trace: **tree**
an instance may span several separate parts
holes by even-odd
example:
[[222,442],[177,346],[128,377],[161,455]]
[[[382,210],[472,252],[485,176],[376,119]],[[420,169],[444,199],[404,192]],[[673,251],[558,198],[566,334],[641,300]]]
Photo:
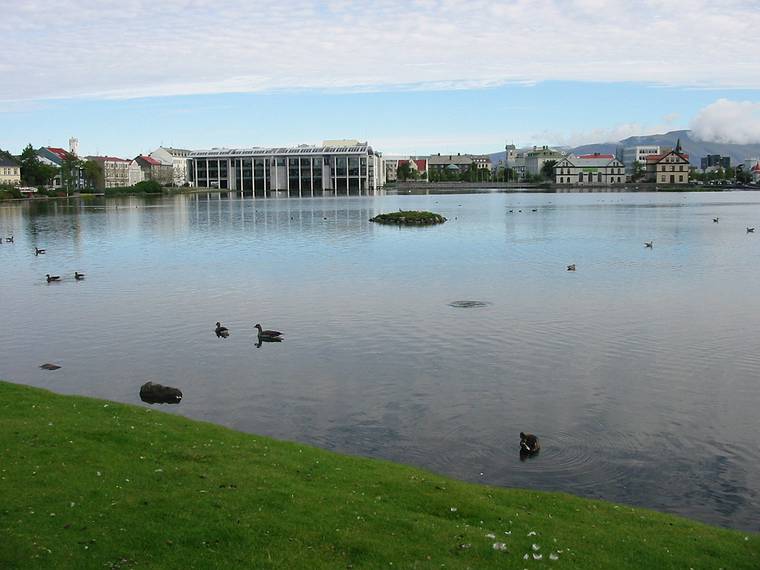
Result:
[[557,160],[547,160],[542,164],[540,173],[542,178],[552,180],[554,179],[554,169],[557,163]]
[[102,176],[103,170],[101,166],[97,161],[92,160],[88,160],[83,163],[82,168],[85,180],[86,180],[88,185],[92,187],[97,187],[98,183]]
[[61,171],[62,185],[68,195],[73,190],[78,189],[81,176],[82,167],[83,163],[76,155],[66,152],[62,162]]
[[397,179],[401,181],[405,181],[411,177],[411,168],[408,161],[398,164],[397,171]]
[[633,173],[631,177],[631,182],[635,182],[643,178],[645,173],[643,165],[640,161],[634,161],[633,166]]

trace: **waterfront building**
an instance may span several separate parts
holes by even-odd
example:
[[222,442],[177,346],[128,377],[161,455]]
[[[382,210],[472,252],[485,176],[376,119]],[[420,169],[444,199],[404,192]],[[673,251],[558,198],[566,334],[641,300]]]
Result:
[[421,158],[413,156],[401,156],[397,155],[389,156],[384,156],[385,172],[386,182],[395,182],[397,178],[398,167],[408,163],[411,171],[417,173],[417,179],[427,180],[428,163],[427,158]]
[[634,174],[636,162],[640,163],[642,170],[645,170],[647,158],[648,156],[659,155],[663,152],[660,146],[654,145],[640,145],[638,146],[625,147],[623,150],[623,161],[627,174],[630,175]]
[[646,177],[647,181],[663,184],[688,184],[689,180],[689,155],[682,152],[679,140],[676,149],[657,155],[651,155],[647,156],[646,169]]
[[749,170],[749,171],[752,177],[752,182],[756,184],[760,183],[760,161],[757,161]]
[[97,178],[94,182],[96,189],[103,190],[106,188],[113,188],[129,186],[129,170],[130,160],[108,156],[89,156],[85,159],[96,162],[100,167],[100,171]]
[[594,154],[575,156],[568,156],[558,161],[554,169],[555,183],[562,185],[595,186],[613,186],[625,183],[625,168],[623,163],[610,154]]
[[148,155],[138,155],[134,160],[142,171],[144,180],[154,180],[163,186],[168,186],[173,183],[174,169],[172,164],[165,164],[158,160]]
[[[70,146],[70,150],[68,151],[60,147],[42,147],[36,151],[39,160],[44,164],[62,169],[65,161],[71,156],[77,156],[73,151],[78,151],[78,140],[73,138],[69,140]],[[74,168],[70,174],[71,183],[74,189],[80,189],[85,187],[86,183],[83,170],[80,166],[79,168]],[[63,185],[63,177],[61,171],[52,179],[52,189],[61,189]]]
[[535,146],[525,154],[525,169],[526,173],[534,176],[539,175],[545,162],[552,160],[556,162],[562,160],[567,154],[547,146],[537,147]]
[[731,160],[730,156],[722,156],[718,154],[714,154],[710,155],[707,155],[701,158],[700,163],[701,170],[704,172],[716,171],[721,169],[728,170],[731,166]]
[[469,155],[459,153],[456,155],[443,155],[439,154],[429,156],[427,160],[429,168],[432,172],[441,172],[446,171],[454,173],[462,173],[468,171],[473,161]]
[[141,181],[145,180],[143,171],[140,165],[137,161],[133,159],[129,163],[127,171],[128,171],[128,186],[133,186]]
[[4,185],[8,186],[19,186],[21,181],[20,174],[20,166],[15,161],[0,155],[0,186]]
[[490,171],[492,167],[492,162],[489,156],[483,155],[473,155],[471,157],[477,168],[482,169],[487,169]]
[[385,183],[386,171],[382,155],[365,142],[347,140],[343,141],[326,141],[320,146],[303,145],[296,147],[221,149],[193,151],[190,156],[190,175],[192,184],[197,187],[245,191],[264,196],[279,192],[289,196],[356,195],[375,194]]
[[159,161],[163,164],[172,165],[173,169],[173,182],[174,186],[183,186],[189,183],[188,171],[188,167],[191,151],[186,149],[181,149],[170,147],[161,147],[150,153],[151,157]]

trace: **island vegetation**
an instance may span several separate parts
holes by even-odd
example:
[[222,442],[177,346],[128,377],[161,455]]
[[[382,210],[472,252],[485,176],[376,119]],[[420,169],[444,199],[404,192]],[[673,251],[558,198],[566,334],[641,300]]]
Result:
[[426,211],[404,211],[400,210],[396,212],[380,214],[370,219],[371,222],[394,225],[428,225],[441,224],[445,222],[446,218],[439,214]]
[[[671,515],[562,494],[498,488],[461,482],[390,462],[340,455],[301,444],[254,436],[160,412],[154,407],[140,407],[81,397],[56,395],[48,391],[0,382],[0,498],[0,567],[5,568],[393,568],[632,568],[760,568],[760,537],[756,534],[716,528]],[[503,453],[517,453],[517,439],[513,447]]]

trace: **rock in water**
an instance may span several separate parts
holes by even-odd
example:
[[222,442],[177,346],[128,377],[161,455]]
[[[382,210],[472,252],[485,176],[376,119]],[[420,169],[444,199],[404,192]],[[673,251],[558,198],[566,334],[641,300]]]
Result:
[[61,366],[54,364],[50,363],[46,363],[40,366],[41,369],[53,371],[53,370],[57,370],[61,368]]
[[140,389],[140,397],[142,401],[151,404],[161,403],[172,404],[178,404],[181,400],[183,395],[179,389],[150,382],[146,382]]

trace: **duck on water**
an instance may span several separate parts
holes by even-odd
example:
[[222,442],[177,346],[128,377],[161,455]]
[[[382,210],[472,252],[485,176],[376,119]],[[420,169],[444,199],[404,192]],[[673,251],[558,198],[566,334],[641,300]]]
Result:
[[282,333],[279,331],[262,329],[262,327],[259,323],[254,326],[258,331],[258,337],[259,341],[270,342],[282,342]]
[[227,327],[223,327],[220,322],[216,322],[216,324],[215,333],[218,338],[228,338],[229,336],[229,331]]
[[520,454],[533,454],[537,453],[540,449],[540,443],[537,436],[533,434],[528,433],[520,432]]

